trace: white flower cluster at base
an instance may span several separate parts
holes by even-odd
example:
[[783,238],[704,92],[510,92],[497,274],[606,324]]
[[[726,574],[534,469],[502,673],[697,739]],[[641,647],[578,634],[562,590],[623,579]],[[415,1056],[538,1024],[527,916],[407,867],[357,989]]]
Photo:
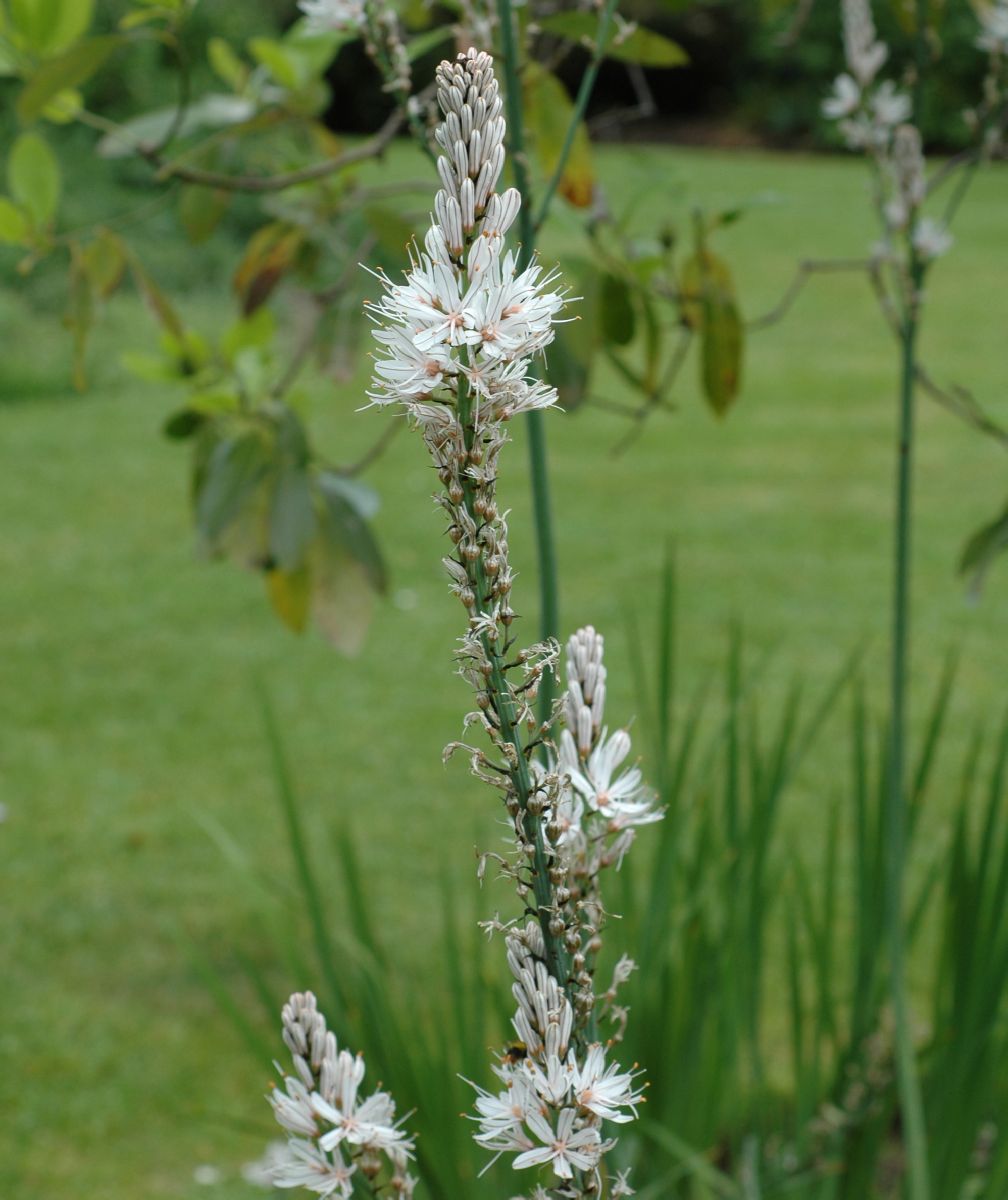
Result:
[[[593,1176],[597,1188],[600,1159],[616,1142],[602,1136],[602,1121],[631,1122],[643,1097],[634,1082],[637,1073],[623,1071],[616,1063],[608,1064],[602,1044],[590,1044],[580,1061],[571,1044],[574,1011],[560,987],[544,966],[542,937],[537,925],[531,921],[524,927],[507,933],[507,958],[514,978],[513,993],[519,1005],[512,1023],[522,1049],[521,1058],[507,1059],[493,1069],[503,1087],[496,1095],[477,1086],[477,1142],[495,1154],[488,1167],[504,1153],[514,1153],[513,1169],[549,1166],[557,1180],[571,1181],[577,1172]],[[624,1179],[621,1194],[631,1195]]]
[[351,1200],[356,1173],[372,1182],[385,1172],[387,1189],[404,1200],[412,1196],[416,1180],[406,1170],[413,1153],[413,1143],[395,1120],[395,1103],[389,1094],[380,1090],[361,1100],[358,1093],[366,1072],[363,1057],[339,1049],[311,992],[293,994],[283,1009],[283,1038],[292,1056],[295,1072],[292,1077],[277,1067],[283,1077],[283,1090],[276,1088],[267,1098],[287,1136],[287,1146],[273,1154],[269,1169],[273,1186],[280,1188],[303,1188],[323,1196]]

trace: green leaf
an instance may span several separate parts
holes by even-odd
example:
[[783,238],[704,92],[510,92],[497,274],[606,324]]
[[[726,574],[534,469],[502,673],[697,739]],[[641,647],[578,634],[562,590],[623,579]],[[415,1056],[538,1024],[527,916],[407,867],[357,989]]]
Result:
[[28,132],[19,136],[11,150],[7,165],[8,182],[13,200],[27,211],[36,227],[41,229],[52,220],[58,205],[61,187],[61,177],[58,162],[44,139],[38,133]]
[[268,459],[265,445],[257,434],[249,432],[235,437],[222,440],[214,448],[208,460],[196,503],[196,520],[201,533],[213,544],[239,511],[263,478],[268,467]]
[[282,468],[274,489],[270,518],[269,552],[272,560],[284,571],[292,571],[302,566],[306,550],[315,533],[316,521],[310,480],[305,467],[291,465]]
[[207,45],[207,56],[211,68],[220,79],[231,87],[233,91],[238,92],[244,88],[249,76],[249,69],[230,45],[222,37],[211,37]]
[[6,196],[0,196],[0,242],[12,244],[24,243],[28,237],[29,229],[29,223],[21,209],[17,206]]
[[181,189],[179,200],[179,218],[191,243],[199,244],[207,240],[216,228],[230,204],[231,195],[226,189],[216,189],[189,184]]
[[198,431],[207,420],[207,415],[191,407],[186,406],[169,415],[162,427],[162,433],[167,437],[173,440],[185,440]]
[[326,542],[332,547],[344,547],[361,566],[370,584],[377,591],[384,592],[387,586],[387,576],[381,553],[370,529],[348,492],[335,481],[339,478],[332,473],[323,471],[316,477],[323,504],[322,531]]
[[406,43],[406,50],[409,61],[413,62],[445,44],[450,41],[453,35],[452,28],[446,24],[426,31],[415,36]]
[[43,55],[55,54],[65,49],[78,39],[91,24],[95,0],[10,0],[9,10],[12,23],[31,49]]
[[715,290],[730,296],[734,294],[734,287],[730,271],[725,262],[705,249],[701,249],[689,257],[684,264],[679,279],[680,308],[683,321],[693,330],[701,330],[704,317],[704,300],[709,291]]
[[16,106],[19,118],[26,123],[34,120],[59,93],[82,85],[104,64],[122,40],[114,34],[82,40],[60,55],[46,61],[36,69],[18,98]]
[[312,595],[312,577],[310,571],[306,566],[298,570],[291,572],[275,569],[267,571],[265,577],[268,596],[275,611],[282,621],[293,633],[303,633],[307,624]]
[[624,39],[611,41],[607,44],[605,52],[609,57],[646,67],[659,68],[669,68],[685,65],[688,61],[688,56],[679,44],[653,31],[639,26]]
[[[559,79],[534,61],[529,61],[523,77],[523,96],[528,128],[534,140],[536,155],[545,174],[551,177],[559,160],[574,110],[570,97]],[[559,192],[575,207],[588,207],[592,203],[595,181],[590,144],[584,121],[579,121],[558,187]]]
[[989,570],[998,556],[1008,550],[1008,506],[998,517],[982,526],[969,538],[962,552],[959,565],[959,574],[971,576],[970,591],[975,596],[979,594]]
[[225,332],[221,340],[220,349],[229,365],[242,350],[253,348],[259,350],[266,350],[272,341],[275,331],[276,321],[269,309],[262,307],[249,316],[241,318]]
[[62,90],[49,100],[41,112],[41,117],[54,124],[68,124],[77,119],[83,107],[83,97],[77,89],[72,88]]
[[[638,26],[622,38],[618,29],[612,31],[603,49],[604,56],[648,67],[670,67],[682,65],[688,61],[688,57],[680,45],[656,32]],[[537,22],[542,30],[581,43],[593,51],[597,42],[599,25],[598,17],[594,13],[583,11],[562,11],[544,17]]]
[[248,47],[254,59],[269,71],[277,83],[288,89],[296,89],[302,82],[297,56],[287,47],[277,40],[265,37],[256,37],[249,40]]
[[119,237],[108,230],[98,230],[95,239],[85,248],[84,257],[89,277],[96,295],[104,300],[116,291],[124,275],[126,264],[126,255]]
[[705,394],[713,411],[720,416],[726,412],[737,397],[740,383],[743,336],[742,322],[735,300],[729,295],[715,291],[705,297],[701,351],[702,381]]
[[601,284],[600,303],[602,332],[606,341],[623,347],[633,341],[635,330],[635,317],[630,288],[626,281],[611,273],[607,273],[602,276]]
[[380,508],[380,498],[375,490],[357,479],[327,471],[320,473],[324,480],[324,488],[341,496],[357,511],[363,520],[371,520],[376,516]]
[[135,254],[127,253],[127,259],[136,285],[151,312],[165,331],[180,342],[185,340],[185,330],[171,303],[139,261]]

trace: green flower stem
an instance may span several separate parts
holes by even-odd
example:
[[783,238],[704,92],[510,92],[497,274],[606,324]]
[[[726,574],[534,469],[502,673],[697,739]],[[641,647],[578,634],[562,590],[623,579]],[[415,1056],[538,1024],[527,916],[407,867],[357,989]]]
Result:
[[[912,534],[916,359],[921,297],[926,268],[912,243],[912,223],[907,239],[909,262],[909,292],[902,324],[902,360],[897,463],[891,663],[891,691],[889,773],[886,801],[887,867],[886,876],[886,920],[891,962],[890,987],[895,1026],[897,1087],[909,1170],[909,1194],[912,1200],[929,1200],[930,1192],[925,1116],[914,1045],[906,975],[906,945],[903,902],[906,847],[907,799],[905,784],[905,749],[910,620],[910,563]],[[916,68],[913,121],[920,127],[927,48],[927,0],[916,0]]]
[[[530,262],[534,253],[536,235],[546,218],[594,86],[617,2],[608,0],[600,16],[594,55],[582,79],[559,158],[535,214],[526,152],[517,43],[511,0],[497,0],[510,142],[510,160],[513,164],[516,185],[522,197],[519,224],[521,243],[519,264],[523,266]],[[542,412],[534,411],[526,415],[540,591],[540,633],[543,638],[559,638],[560,625],[556,551],[553,530],[546,440]],[[554,680],[544,675],[539,698],[540,721],[546,722],[551,714],[554,695]]]
[[930,1194],[925,1119],[914,1046],[906,976],[906,953],[903,902],[906,847],[907,801],[905,786],[905,757],[910,618],[910,563],[912,534],[916,356],[919,321],[919,296],[926,270],[911,247],[910,283],[911,291],[902,331],[902,365],[898,440],[891,662],[891,700],[888,786],[886,792],[887,893],[886,912],[891,964],[891,996],[895,1025],[897,1083],[908,1162],[911,1200],[928,1200]]
[[[532,411],[526,416],[540,595],[540,637],[559,639],[559,606],[556,556],[550,496],[546,438],[542,412]],[[506,90],[505,98],[510,139],[510,157],[522,203],[519,216],[521,244],[518,265],[522,267],[531,262],[535,247],[535,227],[532,217],[532,194],[525,145],[517,44],[511,0],[498,0],[497,6],[501,29],[502,59]],[[542,678],[539,695],[539,715],[544,724],[551,717],[555,690],[553,676],[547,673]]]
[[555,168],[542,196],[533,226],[535,232],[540,229],[547,217],[551,203],[563,174],[579,126],[582,120],[590,98],[604,54],[606,44],[618,0],[608,0],[600,14],[595,46],[592,57],[582,77],[570,121]]
[[[504,665],[497,643],[484,636],[482,644],[491,668],[489,687],[502,738],[514,748],[514,763],[509,765],[509,775],[519,800],[525,842],[534,847],[532,864],[534,892],[538,919],[545,943],[547,967],[561,985],[565,986],[570,974],[569,957],[563,944],[550,930],[549,923],[556,906],[549,874],[549,864],[540,818],[528,810],[533,788],[529,764],[513,695],[506,681]],[[458,393],[458,417],[467,451],[472,449],[475,435],[470,394],[464,380],[460,379]],[[489,589],[482,561],[478,558],[469,568],[478,612],[483,616],[490,611],[486,599]],[[481,520],[475,511],[472,483],[462,476],[463,504],[476,524]],[[549,672],[544,672],[539,687],[551,677]]]

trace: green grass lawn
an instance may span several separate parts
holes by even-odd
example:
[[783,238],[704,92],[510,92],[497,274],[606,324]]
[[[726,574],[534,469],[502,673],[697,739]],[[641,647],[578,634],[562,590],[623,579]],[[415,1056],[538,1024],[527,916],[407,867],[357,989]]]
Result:
[[[394,581],[358,660],[339,659],[316,637],[293,638],[272,618],[256,579],[194,557],[185,494],[186,452],[158,434],[177,395],[132,381],[116,364],[120,348],[152,343],[151,325],[131,296],[114,300],[94,341],[91,391],[79,396],[69,386],[69,348],[45,286],[20,296],[13,282],[0,296],[5,345],[0,374],[0,640],[0,794],[8,815],[0,830],[4,906],[0,947],[0,1194],[9,1200],[62,1196],[121,1200],[254,1195],[234,1174],[268,1137],[264,1073],[249,1059],[192,968],[185,943],[192,936],[224,961],[234,943],[256,953],[255,911],[200,822],[208,816],[230,830],[256,861],[282,875],[288,868],[253,681],[265,681],[281,718],[299,784],[318,826],[332,818],[352,825],[405,986],[438,988],[423,948],[437,921],[441,876],[470,877],[473,839],[491,840],[496,816],[461,764],[442,768],[440,746],[457,735],[469,700],[449,661],[460,618],[441,577],[442,523],[431,503],[432,477],[418,441],[401,435],[370,476],[384,499],[378,525]],[[609,634],[612,718],[634,713],[624,633],[628,608],[648,616],[666,542],[677,542],[687,688],[720,665],[730,623],[743,622],[754,651],[774,648],[764,685],[773,699],[799,674],[820,687],[858,639],[869,639],[868,681],[881,699],[887,626],[896,354],[861,279],[815,279],[786,321],[752,339],[739,406],[720,424],[702,407],[691,362],[678,392],[679,414],[654,419],[627,454],[612,456],[624,422],[598,409],[548,416],[565,628],[590,620]],[[614,207],[639,192],[642,214],[686,220],[689,207],[771,193],[777,198],[719,236],[749,316],[773,306],[802,257],[862,255],[872,240],[863,170],[852,161],[643,148],[604,150],[599,165]],[[960,677],[936,800],[952,793],[957,756],[975,722],[1000,717],[1008,674],[1008,562],[995,571],[979,606],[970,606],[952,568],[963,537],[1005,501],[1004,454],[926,402],[921,409],[915,573],[915,697],[928,694],[948,647],[961,651]],[[934,270],[922,350],[937,378],[964,383],[1008,422],[1008,358],[1005,354],[1008,174],[984,173],[962,214],[955,251]],[[356,413],[366,372],[350,387],[313,384],[313,424],[334,458],[349,461],[377,435],[382,417]],[[818,844],[820,809],[842,793],[848,748],[840,726],[828,733],[791,797],[790,820]],[[517,606],[534,620],[535,587],[522,430],[501,487],[512,514]],[[202,319],[220,310],[227,274],[199,264],[185,306]],[[218,1164],[227,1180],[214,1190],[193,1183],[195,1166]],[[277,1004],[297,981],[276,970]],[[615,381],[603,375],[599,393],[617,399]],[[573,241],[566,229],[547,254]]]

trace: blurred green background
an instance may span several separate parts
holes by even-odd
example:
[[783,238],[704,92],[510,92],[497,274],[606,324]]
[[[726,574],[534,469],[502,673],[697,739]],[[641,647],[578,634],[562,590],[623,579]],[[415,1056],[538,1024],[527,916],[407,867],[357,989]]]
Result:
[[[186,452],[159,435],[178,393],[134,381],[119,364],[121,348],[155,342],[149,318],[132,294],[115,297],[95,335],[88,392],[72,390],[70,345],[59,325],[63,279],[44,270],[19,280],[6,254],[0,298],[0,510],[6,514],[0,595],[0,876],[5,881],[0,951],[0,1194],[13,1200],[64,1195],[117,1199],[256,1195],[237,1173],[271,1135],[262,1078],[192,966],[190,941],[226,964],[234,948],[258,957],[256,915],[207,824],[227,830],[255,861],[283,876],[288,869],[255,685],[271,694],[316,834],[333,820],[353,830],[398,967],[390,988],[441,988],[425,953],[444,873],[465,893],[476,843],[492,843],[498,819],[460,764],[441,766],[440,746],[457,736],[468,697],[449,660],[460,617],[443,584],[441,520],[430,499],[433,481],[418,440],[400,435],[368,477],[383,497],[377,526],[393,579],[359,658],[343,660],[312,634],[295,639],[273,619],[256,578],[195,557],[186,500]],[[729,627],[741,623],[755,656],[769,652],[761,687],[778,698],[796,676],[818,685],[865,639],[874,699],[883,696],[896,377],[894,349],[860,277],[814,279],[786,321],[750,339],[741,401],[722,423],[702,403],[691,362],[676,393],[678,413],[653,417],[630,449],[615,455],[626,422],[596,407],[548,418],[565,629],[589,620],[608,634],[613,720],[635,712],[625,634],[630,611],[649,622],[665,547],[673,541],[681,574],[686,693],[722,664]],[[774,306],[803,257],[863,255],[874,238],[862,165],[840,157],[645,144],[599,151],[598,172],[615,209],[633,195],[654,221],[759,196],[768,201],[719,236],[748,318]],[[980,604],[970,605],[953,568],[961,542],[1003,499],[1006,469],[998,449],[923,402],[914,560],[917,716],[950,647],[961,653],[960,678],[936,793],[949,795],[968,727],[1001,714],[1008,668],[1006,567],[996,568]],[[954,254],[932,273],[922,353],[937,379],[967,383],[1002,421],[1008,421],[1003,294],[1008,178],[1000,167],[982,175],[961,217]],[[765,135],[816,138],[815,104],[838,56],[805,43],[766,71],[795,75],[789,128],[759,96],[764,84],[743,65],[769,57],[766,29],[741,42],[731,97],[712,90],[704,112]],[[151,268],[202,328],[228,324],[230,273],[242,230],[240,208],[233,229],[196,252],[182,243],[174,214],[155,211],[139,232]],[[342,386],[310,376],[312,427],[335,459],[351,460],[373,442],[381,417],[358,412],[369,371],[363,345],[357,378]],[[818,815],[839,792],[847,745],[831,728],[792,793],[787,823],[819,841]],[[517,607],[535,627],[535,590],[523,432],[518,428],[501,491],[512,512]],[[70,227],[132,195],[135,167],[69,196],[64,219]],[[688,22],[732,20],[744,31],[746,4],[673,15],[668,27],[687,41]],[[387,170],[406,178],[434,177],[419,155],[398,146]],[[143,108],[166,82],[141,70],[125,83]],[[561,220],[542,247],[550,262],[578,241]],[[224,5],[205,4],[207,30],[232,32]],[[300,982],[263,960],[279,998]],[[597,395],[619,401],[620,380],[602,373]],[[507,900],[495,887],[482,899],[487,912]]]

